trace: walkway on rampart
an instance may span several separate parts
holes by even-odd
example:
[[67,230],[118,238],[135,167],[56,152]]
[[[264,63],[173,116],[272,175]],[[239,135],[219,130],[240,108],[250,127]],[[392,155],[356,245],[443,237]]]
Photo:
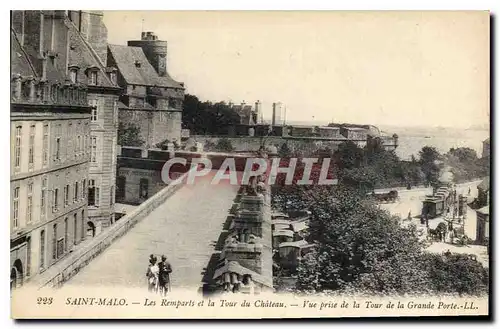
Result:
[[113,244],[69,281],[67,285],[77,285],[110,287],[114,286],[139,287],[146,287],[146,279],[145,275],[150,254],[166,254],[173,268],[172,283],[173,289],[182,288],[197,289],[202,286],[203,271],[207,265],[214,250],[215,243],[220,235],[238,190],[238,186],[231,186],[226,182],[211,186],[210,182],[215,172],[201,179],[197,179],[195,185],[185,185],[154,211]]

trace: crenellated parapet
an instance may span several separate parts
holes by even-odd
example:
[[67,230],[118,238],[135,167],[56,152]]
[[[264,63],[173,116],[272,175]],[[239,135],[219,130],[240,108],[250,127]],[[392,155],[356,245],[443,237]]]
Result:
[[242,190],[237,209],[228,230],[229,231],[220,255],[219,265],[213,277],[221,291],[237,293],[256,293],[273,290],[272,281],[272,237],[270,195],[269,187],[264,184],[262,179],[252,179]]

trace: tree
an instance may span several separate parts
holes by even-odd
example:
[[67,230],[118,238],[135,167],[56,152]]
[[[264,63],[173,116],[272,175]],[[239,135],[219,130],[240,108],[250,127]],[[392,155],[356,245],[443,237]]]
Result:
[[184,128],[190,129],[193,134],[210,134],[219,135],[226,132],[228,126],[235,125],[240,123],[240,116],[231,107],[223,102],[211,103],[213,102],[201,102],[196,96],[192,95],[186,94],[184,100],[182,122]]
[[337,151],[334,153],[337,165],[340,170],[346,169],[357,168],[363,164],[365,159],[363,150],[358,147],[355,143],[351,141],[347,141],[340,144]]
[[478,158],[476,153],[473,149],[465,147],[453,148],[447,153],[444,161],[452,173],[456,182],[462,182],[480,178],[489,175],[489,170],[490,166],[489,159],[482,158]]
[[441,156],[437,150],[433,147],[425,146],[419,153],[421,169],[425,176],[426,182],[434,186],[439,180],[439,176],[440,172],[439,161]]
[[426,291],[426,272],[417,264],[423,251],[414,227],[404,228],[399,225],[398,220],[378,208],[347,187],[339,186],[335,192],[335,197],[319,196],[311,209],[312,215],[310,221],[310,240],[316,243],[316,252],[305,258],[299,266],[297,288],[301,290],[330,291],[356,288],[370,293],[405,293],[411,291]]
[[358,192],[366,193],[373,190],[379,179],[377,172],[371,167],[365,167],[361,168],[357,168],[347,169],[343,170],[340,181],[345,185],[357,190]]
[[469,257],[468,255],[453,253],[443,255],[426,253],[422,257],[422,262],[423,266],[429,274],[431,289],[436,292],[443,293],[457,293],[461,295],[479,295],[487,292],[489,281],[489,274],[487,269],[483,267],[481,263],[476,260]]
[[125,124],[120,121],[118,131],[118,137],[117,144],[123,146],[133,146],[138,147],[142,146],[145,142],[141,139],[140,134],[140,128],[132,123]]
[[475,161],[478,159],[476,151],[468,147],[460,147],[458,148],[451,148],[448,154],[458,158],[459,161],[465,163],[470,163]]
[[434,163],[440,159],[440,154],[436,149],[435,147],[425,146],[419,152],[420,163],[424,164],[429,163]]

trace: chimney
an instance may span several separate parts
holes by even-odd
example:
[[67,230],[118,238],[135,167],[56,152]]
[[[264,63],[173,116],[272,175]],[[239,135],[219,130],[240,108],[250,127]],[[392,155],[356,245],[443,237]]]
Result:
[[30,89],[29,98],[30,102],[34,102],[36,98],[35,81],[34,79],[30,79],[29,84]]
[[48,57],[44,56],[41,61],[42,62],[42,66],[41,79],[42,81],[46,81],[47,79],[47,58]]
[[261,115],[262,117],[261,109],[261,105],[260,100],[257,100],[256,104],[255,102],[255,106],[256,122],[254,123],[261,123],[262,121]]
[[20,75],[16,75],[13,79],[14,80],[13,89],[14,98],[17,100],[19,100],[21,96],[22,84],[21,77]]
[[272,108],[272,126],[275,126],[276,122],[276,103],[273,103]]

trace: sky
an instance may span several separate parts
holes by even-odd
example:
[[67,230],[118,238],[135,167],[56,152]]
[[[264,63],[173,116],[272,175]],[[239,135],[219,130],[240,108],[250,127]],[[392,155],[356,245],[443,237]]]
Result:
[[139,40],[142,30],[155,32],[161,40],[168,41],[168,72],[174,79],[185,83],[188,92],[203,100],[253,103],[258,100],[262,101],[265,119],[271,117],[272,102],[282,102],[287,108],[287,121],[307,121],[406,126],[428,126],[465,127],[488,124],[490,103],[489,50],[489,14],[485,12],[336,12],[248,11],[244,12],[190,11],[104,11],[104,21],[108,30],[108,43],[125,45],[128,40]]

